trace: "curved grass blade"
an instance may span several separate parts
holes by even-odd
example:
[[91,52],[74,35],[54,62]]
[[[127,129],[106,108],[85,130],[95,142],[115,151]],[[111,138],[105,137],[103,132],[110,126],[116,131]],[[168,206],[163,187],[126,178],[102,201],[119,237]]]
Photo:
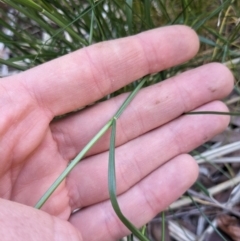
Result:
[[123,223],[139,240],[144,241],[148,241],[148,239],[131,223],[122,213],[117,201],[116,192],[116,183],[115,164],[115,147],[116,127],[116,117],[114,117],[112,123],[112,127],[110,143],[109,160],[108,175],[108,179],[109,191],[110,199],[113,208],[119,218]]
[[219,115],[225,115],[236,116],[240,116],[240,112],[225,112],[209,111],[196,111],[184,113],[186,115],[191,115],[204,114]]

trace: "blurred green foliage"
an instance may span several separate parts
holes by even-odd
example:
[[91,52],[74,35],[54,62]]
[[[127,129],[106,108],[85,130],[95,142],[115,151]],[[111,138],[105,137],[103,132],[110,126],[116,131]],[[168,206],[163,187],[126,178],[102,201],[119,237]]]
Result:
[[[68,0],[63,0],[59,1],[55,0],[40,0],[36,1],[28,0],[3,0],[2,7],[0,10],[0,40],[11,52],[11,57],[6,61],[2,59],[1,62],[20,70],[27,69],[96,42],[123,37],[161,26],[176,24],[184,24],[190,26],[197,31],[202,44],[201,49],[197,57],[186,65],[180,66],[169,71],[163,74],[161,79],[190,67],[213,61],[224,62],[232,60],[240,57],[239,45],[240,11],[239,1],[226,0],[228,1],[182,0],[109,0],[86,1]],[[234,64],[230,67],[235,68]]]

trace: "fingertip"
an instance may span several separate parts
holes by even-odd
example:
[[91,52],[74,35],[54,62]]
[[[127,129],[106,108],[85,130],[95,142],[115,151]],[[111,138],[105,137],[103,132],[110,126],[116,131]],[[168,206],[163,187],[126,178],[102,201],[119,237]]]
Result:
[[184,40],[189,43],[188,44],[189,58],[191,58],[195,56],[198,53],[200,46],[199,36],[197,34],[195,30],[188,26],[184,25],[176,25],[175,27],[177,28],[180,33],[181,36],[184,36]]
[[210,66],[217,71],[214,72],[218,73],[219,79],[220,79],[224,82],[224,86],[222,86],[222,88],[226,93],[226,95],[230,93],[233,88],[235,79],[233,74],[229,68],[225,65],[221,63],[215,62],[208,64]]
[[[216,110],[217,111],[227,113],[229,112],[229,109],[226,104],[221,101],[216,101],[214,102]],[[231,117],[230,115],[220,115],[220,122],[222,125],[221,124],[222,129],[219,131],[223,131],[229,124]]]
[[142,48],[146,54],[145,55],[148,60],[149,71],[150,73],[157,72],[161,70],[169,68],[176,65],[181,64],[189,60],[195,56],[199,49],[199,40],[198,36],[194,30],[187,26],[181,25],[171,25],[173,26],[168,26],[150,30],[136,35],[140,41]]
[[[185,180],[185,187],[184,187],[186,190],[191,187],[193,183],[197,180],[199,173],[199,167],[196,161],[193,157],[188,154],[181,154],[183,155],[179,156],[179,162],[181,173],[180,175],[182,175],[182,180]],[[188,178],[185,177],[187,176]]]
[[[208,114],[204,114],[204,119],[207,120],[208,120],[208,126],[214,131],[213,135],[216,135],[220,133],[226,129],[230,121],[230,115],[228,115],[229,110],[227,106],[221,101],[216,100],[201,107],[195,110],[198,111],[204,111],[211,112]],[[197,117],[201,117],[198,115],[194,116]],[[212,115],[211,113],[212,111]]]
[[192,58],[198,53],[200,46],[199,36],[197,34],[195,30],[188,26],[184,25],[172,25],[165,28],[172,28],[172,29],[175,33],[176,36],[178,36],[177,39],[179,42],[179,48],[182,48],[182,50],[181,50],[187,57],[186,61],[187,60]]

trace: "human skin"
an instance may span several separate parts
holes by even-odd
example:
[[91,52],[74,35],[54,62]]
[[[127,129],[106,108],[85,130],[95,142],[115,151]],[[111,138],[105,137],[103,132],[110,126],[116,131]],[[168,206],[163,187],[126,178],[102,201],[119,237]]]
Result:
[[[116,240],[130,233],[113,211],[109,199],[107,183],[107,168],[108,162],[109,132],[92,148],[86,156],[67,177],[40,210],[33,208],[39,199],[74,157],[113,115],[126,98],[128,94],[123,94],[80,111],[58,120],[53,120],[54,116],[62,115],[88,105],[116,90],[148,74],[157,72],[185,62],[197,53],[199,46],[198,38],[194,31],[184,26],[172,26],[152,30],[130,37],[96,44],[16,75],[1,79],[0,86],[0,108],[1,112],[0,127],[0,225],[0,236],[3,241],[10,240],[93,241],[91,240],[105,241]],[[217,115],[181,115],[186,112],[200,110],[229,111],[220,100],[229,94],[233,86],[233,76],[227,68],[217,62],[190,70],[150,87],[142,89],[127,108],[117,122],[116,159],[117,190],[119,203],[123,212],[137,227],[141,227],[185,192],[194,182],[198,175],[198,167],[194,159],[187,153],[208,140],[225,129],[229,122],[229,117]],[[80,210],[72,215],[75,209]]]

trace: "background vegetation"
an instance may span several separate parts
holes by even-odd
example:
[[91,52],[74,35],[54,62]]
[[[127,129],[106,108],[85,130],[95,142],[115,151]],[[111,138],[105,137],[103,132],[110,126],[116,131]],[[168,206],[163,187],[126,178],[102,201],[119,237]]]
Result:
[[[238,106],[240,90],[238,86],[240,66],[240,1],[228,0],[111,0],[35,0],[1,0],[0,5],[0,73],[1,77],[25,70],[83,47],[101,41],[123,37],[141,32],[148,29],[173,24],[184,24],[190,26],[197,31],[201,44],[199,54],[192,60],[187,63],[161,72],[154,76],[151,83],[157,82],[190,68],[214,61],[224,63],[232,70],[236,78],[235,89],[226,101],[230,109],[234,112],[238,111]],[[163,240],[240,240],[240,229],[235,228],[240,222],[239,202],[240,198],[239,184],[240,156],[239,158],[240,138],[239,132],[240,120],[238,116],[232,118],[230,126],[225,132],[199,148],[192,153],[200,165],[200,177],[198,182],[184,195],[183,199],[172,204],[166,212],[160,214],[142,230],[150,240],[160,240],[161,235]],[[132,84],[113,94],[132,90],[136,84]],[[135,239],[129,236],[128,240]]]

